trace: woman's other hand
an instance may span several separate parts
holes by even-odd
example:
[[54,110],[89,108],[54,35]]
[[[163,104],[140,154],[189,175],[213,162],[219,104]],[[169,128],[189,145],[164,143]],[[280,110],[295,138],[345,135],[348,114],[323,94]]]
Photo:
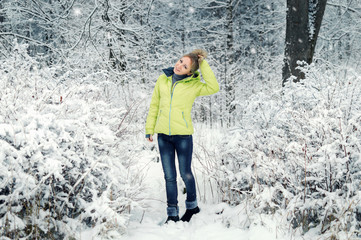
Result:
[[150,142],[153,142],[153,135],[150,135],[149,138],[146,139]]

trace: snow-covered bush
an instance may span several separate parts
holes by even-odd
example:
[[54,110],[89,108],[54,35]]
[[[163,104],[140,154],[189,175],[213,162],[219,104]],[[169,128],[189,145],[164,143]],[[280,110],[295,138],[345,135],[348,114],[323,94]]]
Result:
[[349,237],[360,234],[361,207],[361,154],[361,78],[350,71],[344,79],[334,73],[347,71],[347,69],[320,70],[313,66],[303,66],[303,70],[306,74],[307,78],[299,83],[289,82],[284,88],[269,94],[259,93],[252,96],[244,106],[243,118],[239,127],[226,137],[221,156],[222,162],[219,167],[222,173],[216,172],[220,192],[224,201],[237,205],[246,202],[251,219],[257,214],[270,214],[279,213],[286,218],[284,226],[289,226],[295,233],[307,235],[316,232],[332,239]]
[[132,157],[131,138],[126,144],[122,139],[126,133],[121,121],[127,114],[126,109],[115,106],[106,100],[103,86],[91,84],[95,78],[101,80],[106,78],[103,73],[90,73],[78,79],[68,79],[75,74],[63,68],[42,66],[26,54],[27,46],[17,45],[9,58],[1,60],[0,67],[0,230],[2,238],[16,239],[28,236],[35,239],[79,239],[83,233],[91,229],[91,236],[100,235],[104,238],[120,235],[125,230],[131,208],[138,204],[136,199],[142,188],[141,177],[131,172]]

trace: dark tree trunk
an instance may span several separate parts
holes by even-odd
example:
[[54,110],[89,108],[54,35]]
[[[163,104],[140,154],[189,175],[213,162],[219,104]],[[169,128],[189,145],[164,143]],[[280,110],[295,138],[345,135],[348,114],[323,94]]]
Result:
[[315,48],[318,36],[322,22],[323,17],[326,6],[327,0],[309,0],[310,2],[314,8],[311,10],[313,11],[312,15],[313,15],[315,19],[314,24],[314,33],[311,37],[310,42],[311,47],[310,50],[308,57],[308,63],[311,63],[313,58]]
[[[126,66],[125,55],[122,50],[123,49],[119,49],[119,53],[117,55],[113,48],[112,40],[110,38],[108,41],[109,54],[109,58],[110,64],[113,69],[117,69],[122,72],[126,70]],[[114,33],[120,41],[121,43],[124,38],[125,33],[124,30],[115,30],[111,28],[110,23],[111,21],[108,14],[110,6],[109,4],[109,0],[104,1],[104,12],[102,16],[103,21],[108,25],[107,28],[107,32],[110,33]],[[122,11],[119,15],[119,18],[122,23],[125,24],[125,15]],[[121,44],[121,47],[124,47],[124,44]]]
[[[3,32],[5,32],[3,24],[4,20],[5,22],[5,17],[3,16],[1,12],[0,13],[0,33]],[[2,38],[0,36],[0,46],[5,46]],[[1,0],[0,1],[0,9],[4,9],[3,8],[1,1]],[[1,50],[0,53],[1,54],[2,54]]]
[[226,52],[225,75],[225,79],[226,101],[226,108],[228,109],[228,113],[227,126],[231,126],[233,123],[233,114],[235,110],[234,100],[235,100],[234,76],[232,69],[234,62],[234,54],[233,23],[233,0],[229,0],[227,4],[228,5],[226,11],[227,11],[226,20],[227,35],[226,42]]
[[[4,28],[3,24],[5,21],[5,13],[4,13],[0,11],[0,32],[4,32]],[[3,10],[3,5],[1,0],[0,1],[0,10]]]
[[[1,25],[4,21],[4,15],[3,17],[0,13],[0,23]],[[0,9],[2,9],[1,2],[0,4]],[[3,26],[0,26],[0,32],[2,30],[1,27]]]
[[[285,54],[283,72],[283,85],[293,75],[293,81],[297,82],[305,78],[304,73],[297,69],[297,61],[303,61],[309,64],[312,62],[313,57],[319,31],[324,13],[327,0],[287,0],[286,33],[286,39]],[[310,22],[309,15],[314,21]]]

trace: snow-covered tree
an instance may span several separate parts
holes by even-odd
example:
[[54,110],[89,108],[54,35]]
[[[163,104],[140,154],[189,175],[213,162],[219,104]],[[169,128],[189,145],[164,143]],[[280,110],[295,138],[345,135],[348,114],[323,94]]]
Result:
[[93,229],[93,236],[100,235],[104,237],[122,234],[126,228],[131,210],[137,205],[142,188],[142,177],[132,166],[136,149],[121,139],[128,135],[125,122],[128,110],[123,107],[117,107],[114,103],[107,101],[103,86],[91,84],[94,80],[107,79],[101,72],[87,75],[81,82],[73,81],[72,72],[65,72],[61,67],[50,67],[39,63],[27,54],[28,46],[15,44],[14,49],[7,59],[1,60],[0,69],[1,82],[0,93],[0,227],[1,237],[5,239],[16,239],[28,236],[39,239],[79,238],[84,229]]
[[[361,100],[360,77],[354,72],[346,81],[334,77],[330,72],[325,74],[313,65],[303,67],[306,78],[299,83],[288,82],[285,87],[285,91],[277,90],[269,94],[260,93],[253,96],[247,101],[243,119],[238,129],[230,136],[225,136],[229,140],[221,151],[222,165],[214,169],[222,169],[223,175],[215,171],[224,201],[237,205],[245,203],[250,207],[247,212],[252,213],[248,223],[252,222],[256,218],[255,214],[282,214],[295,230],[297,234],[307,234],[311,228],[327,237],[343,236],[347,234],[355,237],[360,231],[360,212],[359,205],[360,201],[359,186],[361,182],[360,167],[361,147],[359,98]],[[340,71],[344,69],[332,66]]]

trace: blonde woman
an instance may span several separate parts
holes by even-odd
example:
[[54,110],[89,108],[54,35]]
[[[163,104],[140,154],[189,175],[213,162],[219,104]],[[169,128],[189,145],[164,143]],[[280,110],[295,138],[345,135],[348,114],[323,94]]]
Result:
[[[196,189],[194,177],[191,169],[191,165],[193,148],[193,140],[192,135],[194,131],[191,116],[192,105],[195,99],[199,96],[211,95],[219,91],[219,85],[208,63],[205,59],[208,54],[203,50],[197,49],[179,58],[175,66],[163,70],[164,73],[160,75],[155,85],[147,118],[146,125],[146,137],[148,141],[153,142],[153,136],[156,132],[166,186],[167,204],[167,213],[168,217],[166,223],[170,221],[179,222],[178,194],[175,161],[175,153],[177,153],[180,174],[185,184],[187,194],[186,203],[186,211],[180,220],[189,222],[193,215],[200,212],[197,202]],[[205,83],[201,82],[199,68]]]

